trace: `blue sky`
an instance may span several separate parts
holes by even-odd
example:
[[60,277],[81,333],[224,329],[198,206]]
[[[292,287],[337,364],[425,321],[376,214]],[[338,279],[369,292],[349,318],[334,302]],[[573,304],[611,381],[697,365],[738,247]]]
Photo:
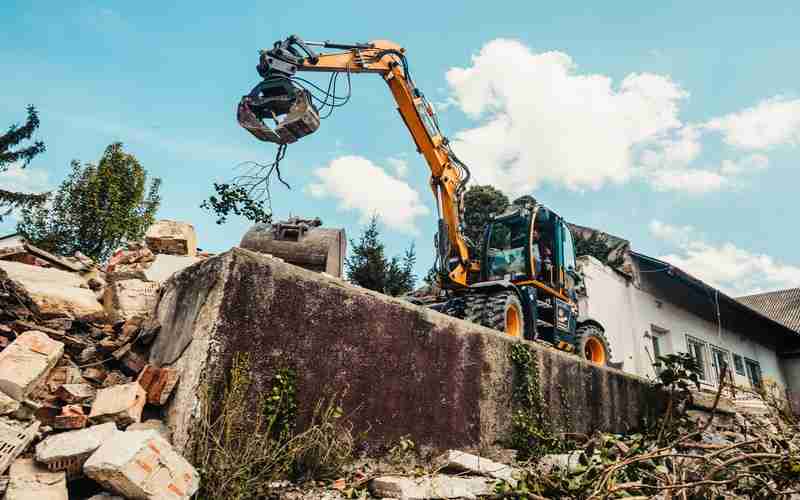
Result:
[[[70,160],[96,161],[107,143],[121,140],[153,176],[163,178],[161,217],[193,222],[203,248],[218,252],[237,244],[248,225],[239,219],[217,227],[213,216],[198,208],[214,181],[232,178],[234,165],[244,160],[267,161],[275,150],[238,127],[234,114],[237,100],[257,82],[257,51],[294,32],[310,40],[363,41],[388,38],[405,46],[417,84],[439,108],[441,125],[479,182],[491,182],[508,191],[529,192],[575,223],[597,227],[629,239],[638,251],[665,258],[734,294],[800,285],[796,199],[800,182],[800,35],[800,6],[795,2],[738,3],[734,2],[620,2],[597,8],[589,2],[422,3],[380,4],[359,2],[233,2],[9,2],[0,3],[0,125],[23,120],[25,104],[37,105],[42,123],[39,134],[49,148],[26,170],[0,174],[0,187],[53,188],[66,176]],[[384,234],[390,253],[399,253],[412,241],[416,241],[421,275],[430,266],[435,219],[425,163],[415,152],[384,83],[374,75],[354,76],[352,102],[325,121],[316,134],[289,148],[282,169],[293,190],[274,185],[272,205],[276,215],[321,215],[326,225],[343,227],[355,238],[371,210],[384,210]],[[14,224],[5,222],[0,231],[11,231]]]

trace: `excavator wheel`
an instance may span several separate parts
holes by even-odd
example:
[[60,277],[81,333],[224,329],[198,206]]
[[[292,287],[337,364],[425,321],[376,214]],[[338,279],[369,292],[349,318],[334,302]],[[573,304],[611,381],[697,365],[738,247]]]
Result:
[[609,343],[602,329],[595,325],[591,324],[580,326],[576,331],[577,343],[577,351],[580,356],[594,363],[604,366],[608,366],[611,362],[611,351]]
[[520,338],[524,337],[524,314],[520,300],[513,291],[502,291],[490,295],[476,294],[467,297],[465,301],[465,319],[505,333],[510,336]]
[[465,319],[465,300],[460,297],[451,298],[442,308],[441,311],[444,314],[461,319]]

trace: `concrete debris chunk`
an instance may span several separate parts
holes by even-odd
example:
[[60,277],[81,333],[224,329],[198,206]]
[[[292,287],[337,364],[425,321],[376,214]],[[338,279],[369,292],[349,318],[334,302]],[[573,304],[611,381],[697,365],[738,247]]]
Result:
[[154,252],[158,254],[166,254],[190,256],[196,256],[197,252],[197,239],[194,227],[190,224],[183,222],[168,220],[160,220],[151,225],[145,236],[145,241],[148,247]]
[[577,470],[581,466],[580,459],[582,452],[580,451],[573,451],[573,452],[561,454],[553,454],[545,455],[539,459],[538,466],[542,473],[547,474],[551,473],[556,468],[562,469],[566,471],[573,472]]
[[84,429],[66,432],[49,436],[35,446],[36,460],[45,464],[52,464],[78,458],[84,460],[105,442],[113,437],[115,433],[119,432],[113,422],[108,422],[103,424],[92,426]]
[[476,499],[480,496],[488,495],[493,491],[494,480],[480,477],[453,477],[441,474],[419,478],[415,478],[399,476],[385,476],[374,479],[370,482],[370,488],[374,495],[380,497],[392,497],[405,500],[449,499],[453,498]]
[[151,404],[160,406],[165,404],[169,398],[179,379],[179,373],[176,369],[167,367],[159,368],[152,365],[147,365],[142,371],[139,376],[138,381],[147,392],[147,402]]
[[16,411],[20,408],[20,402],[8,396],[4,393],[0,392],[0,415],[6,415],[12,413]]
[[14,420],[2,419],[0,422],[0,474],[4,473],[15,459],[26,449],[33,440],[39,430],[40,422],[35,420],[27,426]]
[[85,383],[80,383],[76,384],[63,384],[56,390],[56,396],[63,402],[70,404],[80,403],[91,399],[95,396],[96,390],[93,386]]
[[129,499],[189,499],[199,488],[199,475],[192,465],[174,450],[171,445],[154,431],[131,431],[117,434],[103,443],[89,458],[84,465],[85,474],[106,488],[120,494]]
[[89,417],[94,422],[102,422],[115,421],[119,426],[124,427],[132,423],[140,421],[143,408],[146,401],[146,392],[137,382],[127,383],[127,384],[103,388],[97,392]]
[[56,416],[53,420],[52,426],[56,429],[80,429],[86,426],[88,419],[80,405],[67,405],[62,408],[61,414]]
[[131,424],[124,432],[141,431],[150,430],[155,431],[168,442],[172,443],[172,435],[171,431],[161,420],[155,419],[148,419],[147,421]]
[[90,497],[86,500],[125,500],[124,497],[119,496],[110,494],[111,493],[104,492],[103,493],[97,494]]
[[50,268],[45,268],[23,264],[15,262],[0,261],[0,267],[17,286],[35,306],[37,315],[43,319],[65,317],[88,321],[102,319],[105,315],[103,308],[97,301],[93,292],[83,286],[88,286],[83,278],[77,274]]
[[64,472],[52,472],[38,465],[31,459],[18,459],[11,466],[9,474],[10,478],[5,500],[69,500],[68,495],[66,476]]
[[102,384],[108,376],[108,371],[104,367],[100,366],[93,367],[89,367],[85,368],[82,372],[82,376],[86,379],[95,383]]
[[148,269],[142,271],[146,280],[162,283],[178,272],[202,260],[201,258],[193,256],[177,255],[172,255],[158,254]]
[[76,366],[70,363],[66,363],[52,369],[47,379],[47,383],[46,384],[51,392],[57,391],[62,385],[80,384],[85,382],[80,369]]
[[519,476],[519,472],[510,466],[492,461],[491,460],[457,450],[449,450],[440,457],[440,461],[448,468],[458,471],[464,471],[505,481],[514,486],[517,484],[517,480]]
[[121,371],[114,370],[109,372],[102,383],[103,388],[127,384],[133,381],[131,377],[124,375]]
[[21,335],[5,349],[0,354],[0,390],[17,401],[23,401],[33,389],[46,378],[49,372],[56,364],[63,354],[64,350],[64,343],[52,340],[44,333],[37,331],[28,331]]
[[103,306],[111,321],[125,320],[135,316],[146,315],[151,311],[158,299],[158,284],[137,279],[127,279],[114,282],[104,289]]

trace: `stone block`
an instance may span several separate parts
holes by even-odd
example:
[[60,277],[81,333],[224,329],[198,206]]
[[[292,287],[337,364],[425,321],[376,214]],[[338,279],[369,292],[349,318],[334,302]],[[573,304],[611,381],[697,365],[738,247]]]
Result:
[[68,495],[66,476],[64,472],[52,472],[37,464],[31,459],[18,459],[10,466],[8,488],[6,492],[5,500],[69,500]]
[[167,367],[159,368],[152,365],[147,365],[142,371],[139,376],[138,381],[147,392],[147,402],[151,404],[160,406],[166,403],[178,381],[179,377],[179,373],[176,369]]
[[414,478],[402,476],[385,476],[374,479],[370,482],[370,489],[376,497],[391,497],[406,500],[452,499],[476,499],[480,496],[489,495],[493,490],[494,480],[480,477],[454,477],[441,474],[419,478]]
[[[691,406],[698,409],[708,411],[712,410],[716,396],[716,393],[692,390],[691,393]],[[731,414],[735,413],[737,409],[730,397],[720,396],[716,407],[716,411],[722,413]]]
[[97,392],[89,417],[94,422],[104,422],[113,421],[122,427],[141,420],[141,415],[146,399],[146,394],[143,388],[136,382],[104,388]]
[[20,406],[20,402],[10,397],[4,393],[0,392],[0,415],[6,415],[14,412],[18,410]]
[[129,499],[189,499],[199,488],[199,475],[192,465],[174,450],[171,445],[154,431],[131,431],[117,434],[102,444],[89,458],[84,465],[85,474],[106,488],[120,494]]
[[14,262],[0,261],[0,275],[4,274],[17,285],[17,289],[22,291],[34,306],[36,315],[43,319],[65,317],[89,321],[103,319],[105,314],[103,309],[83,278],[78,274],[55,269],[32,266]]
[[158,284],[136,279],[114,281],[104,289],[103,305],[108,316],[111,321],[118,321],[149,314],[158,299]]
[[37,331],[28,331],[21,335],[5,349],[0,354],[0,391],[18,401],[24,400],[33,389],[46,378],[49,372],[56,364],[63,354],[64,350],[64,344],[53,340],[44,333]]
[[188,223],[169,220],[158,220],[148,230],[145,236],[145,240],[148,247],[157,254],[167,254],[189,256],[195,257],[197,253],[197,239],[194,227]]
[[92,426],[84,429],[55,434],[49,436],[36,445],[35,456],[37,461],[48,465],[60,462],[64,462],[75,459],[84,460],[105,442],[112,438],[115,433],[119,432],[113,422]]
[[456,450],[449,450],[441,456],[439,460],[446,468],[461,472],[468,472],[479,475],[487,476],[499,480],[505,481],[514,486],[519,478],[520,471],[517,470],[507,465],[495,462],[488,459],[460,451]]
[[155,431],[167,441],[171,443],[172,441],[172,435],[171,431],[161,420],[155,419],[148,419],[146,421],[132,424],[126,428],[125,432],[140,431],[150,430]]

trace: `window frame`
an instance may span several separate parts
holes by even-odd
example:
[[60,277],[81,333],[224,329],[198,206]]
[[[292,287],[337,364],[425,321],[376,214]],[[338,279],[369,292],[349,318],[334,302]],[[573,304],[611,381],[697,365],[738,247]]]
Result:
[[735,373],[740,376],[747,376],[745,364],[743,356],[732,352]]
[[[759,362],[750,358],[744,357],[745,369],[747,375],[748,381],[752,387],[757,388],[761,388],[763,385],[763,373]],[[751,379],[748,363],[755,366],[757,370],[757,380],[755,384],[752,378]]]
[[717,385],[720,382],[722,375],[719,370],[719,367],[716,366],[717,359],[715,356],[715,351],[720,353],[724,355],[725,360],[726,368],[730,368],[731,364],[731,351],[713,344],[709,344],[709,354],[711,357],[711,367],[715,370],[716,374],[716,381]]
[[[711,384],[711,380],[708,377],[709,374],[707,369],[709,349],[708,346],[708,342],[693,336],[687,333],[685,336],[686,340],[687,349],[692,356],[700,363],[700,367],[699,380],[707,384]],[[691,348],[692,344],[698,345],[702,348],[700,361],[697,360],[697,356],[693,349]]]

